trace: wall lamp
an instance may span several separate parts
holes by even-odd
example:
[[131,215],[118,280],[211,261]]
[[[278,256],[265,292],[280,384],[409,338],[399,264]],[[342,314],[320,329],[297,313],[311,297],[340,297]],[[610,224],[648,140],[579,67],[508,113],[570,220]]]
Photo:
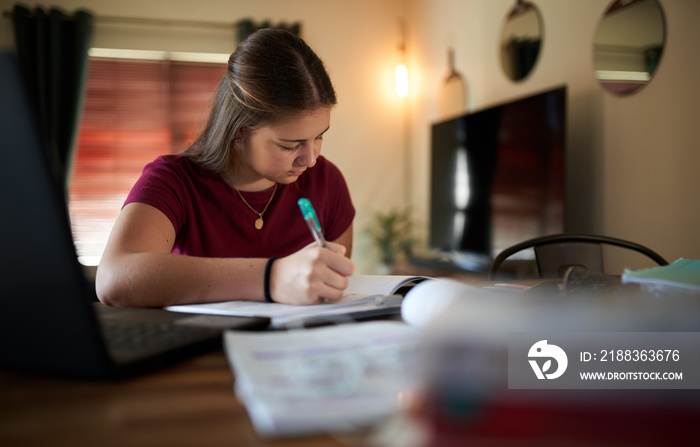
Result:
[[398,48],[399,56],[399,60],[395,69],[395,86],[397,95],[402,98],[408,96],[409,85],[408,71],[406,61],[406,45],[405,40],[406,36],[405,23],[402,19],[399,23],[400,39]]

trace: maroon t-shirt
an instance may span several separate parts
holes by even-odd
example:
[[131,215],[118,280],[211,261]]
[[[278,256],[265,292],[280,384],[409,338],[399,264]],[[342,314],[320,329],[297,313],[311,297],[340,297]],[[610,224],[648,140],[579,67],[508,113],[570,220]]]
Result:
[[[254,224],[258,216],[245,205],[235,190],[226,183],[220,175],[196,165],[183,155],[165,155],[148,164],[126,199],[125,204],[136,202],[146,203],[160,210],[171,220],[177,234],[172,253],[208,257],[282,257],[297,251],[314,240],[303,218],[297,202],[300,197],[307,197],[315,208],[326,239],[332,241],[342,235],[352,223],[355,213],[347,185],[339,169],[320,155],[315,166],[306,170],[295,183],[279,185],[269,206],[263,215],[264,227],[258,231]],[[241,192],[246,201],[259,212],[265,208],[272,192],[272,188],[259,192]]]

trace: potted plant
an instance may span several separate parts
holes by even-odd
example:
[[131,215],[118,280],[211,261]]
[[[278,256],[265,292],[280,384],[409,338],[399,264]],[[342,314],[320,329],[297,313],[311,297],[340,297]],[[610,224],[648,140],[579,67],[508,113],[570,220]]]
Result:
[[372,250],[377,253],[379,262],[382,270],[388,271],[390,266],[394,264],[400,255],[410,256],[415,240],[413,235],[414,225],[409,209],[391,209],[385,212],[378,212],[373,215],[371,221],[366,230]]

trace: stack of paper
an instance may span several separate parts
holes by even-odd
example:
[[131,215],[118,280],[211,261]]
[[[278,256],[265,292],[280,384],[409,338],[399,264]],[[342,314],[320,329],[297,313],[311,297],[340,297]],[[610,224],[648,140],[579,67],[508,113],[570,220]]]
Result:
[[626,283],[636,283],[653,286],[668,287],[693,292],[700,292],[700,260],[691,260],[681,258],[669,265],[647,269],[631,271],[626,269],[622,276],[622,281]]
[[263,436],[272,437],[328,432],[350,431],[379,422],[398,411],[401,394],[416,384],[418,331],[403,323],[392,320],[341,325],[305,330],[258,333],[228,331],[225,335],[226,352],[234,371],[236,394],[246,407],[257,432]]

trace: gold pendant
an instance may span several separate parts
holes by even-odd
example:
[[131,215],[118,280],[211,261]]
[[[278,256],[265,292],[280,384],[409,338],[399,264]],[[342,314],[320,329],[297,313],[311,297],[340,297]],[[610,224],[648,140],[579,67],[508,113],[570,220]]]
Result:
[[255,222],[255,227],[257,230],[261,230],[263,227],[264,222],[262,217],[259,217]]

